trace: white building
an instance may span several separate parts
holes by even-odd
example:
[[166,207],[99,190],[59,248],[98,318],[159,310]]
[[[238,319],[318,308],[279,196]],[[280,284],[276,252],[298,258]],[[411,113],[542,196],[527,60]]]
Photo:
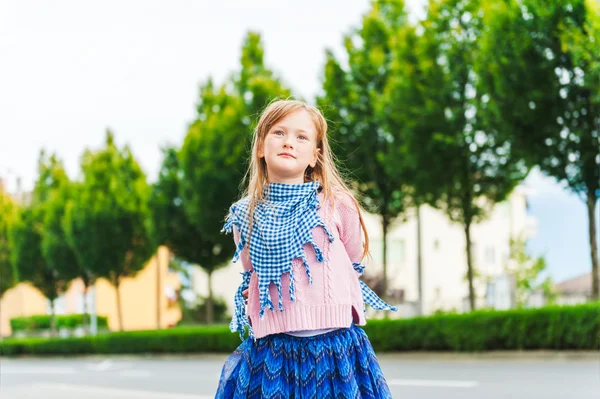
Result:
[[[423,307],[423,313],[429,314],[438,310],[452,310],[461,311],[468,310],[468,293],[466,249],[466,240],[463,226],[452,222],[440,211],[428,206],[422,206],[420,210],[421,222],[421,240]],[[486,304],[486,290],[488,281],[503,275],[509,255],[510,237],[522,234],[524,238],[530,238],[535,232],[535,221],[526,214],[527,205],[525,193],[522,188],[517,188],[506,201],[497,205],[490,214],[487,220],[471,227],[472,255],[473,264],[476,271],[476,292],[478,308]],[[419,291],[418,287],[417,246],[417,219],[413,212],[407,219],[396,221],[388,234],[388,276],[390,289],[402,290],[402,297],[413,309],[405,306],[404,311],[408,316],[418,312]],[[382,236],[379,217],[369,215],[367,220],[370,237],[372,260],[366,262],[369,268],[382,270]]]
[[[465,235],[463,226],[451,222],[441,211],[423,205],[420,210],[421,220],[421,240],[423,312],[429,314],[439,310],[468,311],[468,292]],[[536,222],[527,213],[526,193],[524,187],[518,187],[507,200],[495,207],[487,220],[471,227],[473,262],[478,274],[476,281],[477,303],[479,308],[490,302],[486,297],[487,283],[502,275],[509,255],[509,237],[523,234],[524,239],[535,235]],[[388,263],[387,272],[390,290],[400,308],[398,316],[405,317],[416,315],[419,311],[418,302],[419,298],[417,256],[417,221],[414,210],[409,216],[395,220],[388,233]],[[367,265],[366,274],[376,274],[382,270],[382,232],[380,219],[377,215],[365,214],[365,222],[369,233],[371,257],[363,262]],[[213,293],[226,299],[231,309],[234,294],[240,281],[241,264],[237,262],[213,273]],[[204,296],[208,292],[206,274],[196,266],[192,279],[194,290]]]

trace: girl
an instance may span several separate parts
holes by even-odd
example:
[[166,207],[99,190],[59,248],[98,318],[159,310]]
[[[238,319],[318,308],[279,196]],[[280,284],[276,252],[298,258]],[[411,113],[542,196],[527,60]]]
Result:
[[[235,297],[235,313],[230,325],[232,332],[238,331],[242,339],[247,327],[249,335],[227,360],[222,370],[216,398],[294,398],[298,399],[355,398],[391,398],[390,392],[371,345],[364,331],[356,325],[365,325],[364,302],[377,309],[397,310],[376,296],[359,278],[365,268],[360,262],[368,251],[368,239],[358,203],[337,171],[327,139],[327,124],[322,114],[315,108],[299,101],[279,100],[269,105],[260,117],[255,133],[249,171],[249,185],[243,198],[232,205],[223,230],[234,233],[236,251],[233,261],[241,259],[244,268],[243,279]],[[247,292],[247,314],[244,296]]]

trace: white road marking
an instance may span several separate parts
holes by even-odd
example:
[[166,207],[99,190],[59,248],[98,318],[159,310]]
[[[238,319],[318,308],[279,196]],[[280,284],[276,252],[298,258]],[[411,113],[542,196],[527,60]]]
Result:
[[105,359],[107,360],[104,360],[95,366],[94,368],[99,371],[104,371],[110,369],[112,365],[112,361],[109,359]]
[[387,381],[388,385],[401,386],[431,387],[461,388],[473,388],[478,386],[480,384],[476,381],[446,380],[428,380],[406,379],[393,379]]
[[76,370],[72,368],[67,368],[49,367],[45,368],[41,367],[13,367],[10,366],[6,367],[2,367],[1,374],[5,375],[16,374],[72,374],[76,373]]
[[87,395],[103,395],[103,397],[118,398],[155,399],[213,399],[212,396],[192,394],[152,391],[139,390],[135,389],[129,389],[113,388],[85,385],[57,384],[35,384],[31,386],[44,391],[55,391],[77,393],[81,394],[84,398]]
[[132,363],[122,362],[114,362],[110,359],[106,359],[98,363],[92,363],[85,366],[86,369],[92,371],[98,371],[102,372],[107,371],[116,371],[128,369],[132,367]]
[[98,363],[95,363],[86,365],[87,370],[100,371],[106,371],[112,368],[113,364],[113,363],[110,359],[106,359]]
[[147,370],[124,370],[119,373],[121,377],[138,378],[148,378],[152,376],[151,372]]

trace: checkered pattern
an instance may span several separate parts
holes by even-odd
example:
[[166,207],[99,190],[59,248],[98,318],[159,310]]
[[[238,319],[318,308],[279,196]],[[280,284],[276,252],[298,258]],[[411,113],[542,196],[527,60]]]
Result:
[[[278,309],[283,312],[283,302],[281,278],[284,273],[290,273],[290,300],[295,301],[295,290],[292,261],[297,258],[301,258],[311,285],[312,277],[307,259],[302,246],[309,242],[314,249],[317,261],[324,262],[322,250],[316,244],[312,235],[312,229],[321,225],[332,243],[335,239],[317,213],[320,206],[317,196],[320,186],[317,181],[303,184],[288,184],[270,183],[265,193],[265,201],[257,203],[254,210],[254,218],[250,241],[250,259],[254,270],[243,272],[243,282],[239,287],[235,296],[235,312],[230,325],[231,332],[239,331],[241,339],[247,326],[250,337],[253,337],[252,329],[248,322],[245,306],[245,300],[241,292],[248,288],[252,271],[257,273],[260,304],[259,316],[262,318],[267,307],[274,310],[269,291],[270,284],[274,283],[278,291]],[[229,216],[222,230],[231,233],[234,226],[240,231],[240,238],[232,261],[237,262],[250,237],[250,227],[248,211],[249,199],[244,198],[231,206]],[[379,310],[398,310],[380,299],[362,280],[360,284],[364,302]],[[361,274],[365,266],[359,263],[353,263],[354,268]]]
[[248,329],[250,338],[254,338],[254,333],[249,323],[247,313],[246,315],[245,300],[243,295],[243,291],[249,288],[249,283],[253,270],[249,270],[241,273],[243,281],[240,285],[234,297],[234,301],[235,309],[234,314],[230,323],[230,331],[234,332],[238,331],[240,335],[240,339],[243,340],[246,326]]
[[[316,244],[312,235],[312,229],[318,226],[323,227],[332,242],[334,238],[320,218],[317,211],[320,206],[317,196],[320,185],[317,181],[301,184],[290,184],[270,183],[265,193],[265,201],[257,203],[254,210],[254,220],[250,240],[250,259],[255,272],[257,273],[260,302],[260,317],[262,318],[267,307],[274,311],[274,307],[269,294],[269,285],[274,282],[278,291],[278,309],[283,311],[283,302],[281,278],[284,273],[290,273],[290,300],[295,300],[292,265],[292,261],[297,258],[302,259],[310,283],[313,279],[302,245],[310,243],[315,251],[317,261],[323,262],[324,258],[321,250]],[[250,233],[248,210],[249,200],[245,198],[231,206],[229,218],[222,229],[230,233],[235,225],[240,230],[240,238],[233,261],[237,261]]]
[[[392,306],[388,304],[378,297],[376,293],[369,288],[365,282],[359,281],[364,303],[368,304],[372,307],[377,310],[387,310],[398,311],[397,307]],[[363,274],[365,267],[362,263],[353,263],[353,267],[355,271],[357,271],[359,275]]]

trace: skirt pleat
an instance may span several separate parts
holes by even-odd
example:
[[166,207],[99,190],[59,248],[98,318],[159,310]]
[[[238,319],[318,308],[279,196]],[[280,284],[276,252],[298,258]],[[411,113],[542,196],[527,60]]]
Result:
[[296,337],[284,334],[271,335],[255,340],[249,338],[242,342],[226,361],[223,367],[215,399],[324,399],[386,399],[392,397],[372,347],[364,331],[360,327],[354,326],[311,337]]

